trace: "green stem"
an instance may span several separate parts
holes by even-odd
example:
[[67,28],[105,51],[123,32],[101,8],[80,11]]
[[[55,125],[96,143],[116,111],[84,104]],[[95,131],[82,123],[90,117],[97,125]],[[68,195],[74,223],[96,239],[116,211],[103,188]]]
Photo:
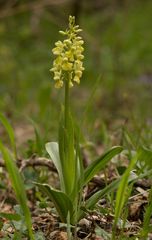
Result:
[[67,219],[67,234],[68,240],[71,240],[71,230],[70,217],[70,212],[68,212]]
[[68,78],[65,82],[65,104],[64,109],[65,107],[64,112],[65,116],[64,117],[65,125],[65,129],[69,128],[68,127],[69,112],[69,80]]

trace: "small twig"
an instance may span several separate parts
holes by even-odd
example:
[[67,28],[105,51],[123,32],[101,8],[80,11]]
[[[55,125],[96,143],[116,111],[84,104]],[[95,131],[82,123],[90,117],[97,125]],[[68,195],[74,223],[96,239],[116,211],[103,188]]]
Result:
[[22,163],[20,167],[20,171],[22,171],[27,167],[32,166],[30,167],[40,166],[44,166],[50,168],[48,169],[54,172],[58,172],[57,171],[52,161],[49,159],[42,157],[33,157],[33,158],[22,161]]
[[[46,167],[50,170],[54,172],[58,172],[57,171],[52,161],[49,159],[43,157],[39,157],[34,156],[34,157],[29,158],[31,159],[19,159],[17,162],[18,167],[19,167],[20,172],[24,170],[27,167],[32,166],[30,167],[42,166]],[[3,159],[0,158],[0,167],[6,168],[5,167],[5,165]]]

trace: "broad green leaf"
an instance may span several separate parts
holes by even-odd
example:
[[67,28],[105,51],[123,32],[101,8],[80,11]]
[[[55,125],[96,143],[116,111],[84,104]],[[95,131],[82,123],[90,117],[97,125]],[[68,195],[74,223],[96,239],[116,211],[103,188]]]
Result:
[[84,179],[84,170],[82,156],[80,146],[79,139],[80,135],[80,131],[78,127],[76,128],[75,137],[75,165],[76,163],[75,170],[76,168],[75,181],[74,186],[75,186],[71,195],[70,196],[70,200],[71,198],[74,206],[74,217],[76,221],[78,218],[79,210],[81,203],[83,195],[83,190],[82,183]]
[[67,221],[67,216],[69,211],[70,213],[71,218],[73,214],[73,206],[71,201],[67,195],[63,192],[52,188],[47,184],[36,183],[37,186],[51,199],[55,206],[57,210],[62,221],[65,222]]
[[30,239],[33,240],[34,240],[34,236],[32,230],[32,226],[31,217],[29,209],[27,205],[27,198],[23,181],[20,174],[18,169],[15,163],[13,158],[9,152],[3,145],[1,141],[0,142],[0,149],[2,153],[3,158],[5,162],[7,170],[9,174],[10,179],[16,195],[17,199],[19,202],[23,211],[25,218],[26,225],[29,232]]
[[79,136],[80,138],[80,130],[77,126],[76,130],[77,132],[75,134],[75,141],[76,155],[75,153],[76,157],[76,170],[77,168],[76,174],[76,178],[75,187],[77,184],[77,195],[78,193],[78,192],[82,190],[81,187],[82,189],[82,184],[84,180],[84,169],[82,155],[80,147]]
[[14,152],[15,157],[17,160],[17,152],[16,147],[15,136],[14,131],[12,127],[6,117],[0,113],[0,120],[3,125],[5,128],[7,132],[8,133],[12,148]]
[[89,165],[86,169],[84,173],[84,183],[82,184],[86,185],[94,176],[96,174],[101,170],[105,168],[106,164],[115,156],[120,153],[123,149],[121,146],[117,146],[112,148],[96,160],[92,162],[93,163]]
[[74,130],[72,117],[69,113],[68,117],[66,127],[65,129],[65,123],[64,119],[63,114],[62,114],[59,127],[59,150],[60,158],[62,169],[63,179],[64,181],[65,191],[68,196],[70,196],[75,186],[74,183],[75,185],[76,169],[75,157],[74,144]]
[[14,213],[10,213],[0,212],[0,218],[4,218],[9,220],[12,221],[12,220],[16,221],[20,221],[21,220],[21,216],[18,214]]
[[59,126],[59,131],[58,136],[59,140],[58,149],[59,154],[60,164],[62,171],[62,175],[63,173],[63,164],[65,161],[65,146],[64,148],[65,142],[65,138],[63,132],[64,134],[64,131],[63,120],[64,122],[63,118],[63,114],[62,112],[60,121]]
[[70,195],[75,187],[76,176],[77,172],[77,165],[75,153],[74,140],[74,129],[73,120],[71,115],[69,112],[69,116],[68,125],[67,129],[65,129],[65,141],[66,145],[65,146],[65,151],[67,150],[68,152],[66,153],[68,153],[66,157],[68,161],[69,162],[65,162],[64,167],[64,169],[66,169],[65,175],[66,179],[66,181],[69,185],[69,195]]
[[64,183],[63,178],[62,167],[59,154],[59,150],[58,143],[56,142],[49,142],[45,145],[46,147],[46,149],[51,158],[51,160],[52,160],[54,164],[57,169],[59,175],[61,188],[62,191],[65,191]]

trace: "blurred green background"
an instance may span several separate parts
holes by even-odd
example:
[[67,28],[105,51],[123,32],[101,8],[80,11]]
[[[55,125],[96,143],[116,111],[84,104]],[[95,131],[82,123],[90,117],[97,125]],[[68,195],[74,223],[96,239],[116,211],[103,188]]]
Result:
[[[80,86],[75,86],[71,91],[71,104],[75,116],[82,125],[84,132],[88,138],[95,142],[104,143],[111,141],[121,144],[121,130],[125,127],[136,137],[136,141],[142,140],[145,145],[150,145],[150,141],[152,134],[151,126],[152,120],[152,13],[152,0],[147,0],[45,0],[0,0],[0,111],[4,113],[14,126],[19,145],[32,138],[33,132],[30,119],[34,121],[40,131],[41,138],[52,140],[57,137],[58,119],[63,96],[63,89],[57,90],[54,87],[53,77],[49,71],[52,66],[53,56],[51,50],[58,39],[63,37],[57,31],[64,30],[67,26],[69,15],[75,15],[77,22],[83,30],[82,36],[85,42],[85,58],[84,63],[85,69]],[[3,135],[3,131],[0,126],[0,131]]]

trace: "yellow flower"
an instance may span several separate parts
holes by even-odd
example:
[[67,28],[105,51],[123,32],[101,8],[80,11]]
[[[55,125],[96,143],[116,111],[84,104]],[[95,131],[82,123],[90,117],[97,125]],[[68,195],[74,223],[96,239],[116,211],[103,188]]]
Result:
[[63,81],[59,80],[57,82],[56,80],[55,87],[56,88],[61,88],[63,85]]
[[73,81],[74,81],[79,84],[80,82],[80,77],[76,75],[75,74]]
[[63,63],[62,68],[64,71],[71,71],[73,66],[72,63],[68,62],[64,62],[66,63]]
[[66,81],[67,81],[65,72],[69,72],[70,79],[68,79],[69,83],[69,87],[72,87],[74,82],[79,83],[80,83],[80,79],[82,75],[83,69],[84,71],[82,59],[84,58],[83,54],[84,48],[81,46],[85,43],[84,42],[81,37],[77,35],[81,30],[78,25],[75,25],[75,17],[70,16],[69,19],[69,29],[64,32],[65,31],[60,31],[61,34],[67,37],[63,42],[58,40],[55,44],[55,48],[51,49],[53,53],[56,57],[53,63],[53,66],[50,71],[54,72],[55,87],[60,89],[63,85],[65,80]]
[[82,74],[82,71],[78,71],[80,70],[76,71],[75,70],[75,75],[80,78],[81,78]]

